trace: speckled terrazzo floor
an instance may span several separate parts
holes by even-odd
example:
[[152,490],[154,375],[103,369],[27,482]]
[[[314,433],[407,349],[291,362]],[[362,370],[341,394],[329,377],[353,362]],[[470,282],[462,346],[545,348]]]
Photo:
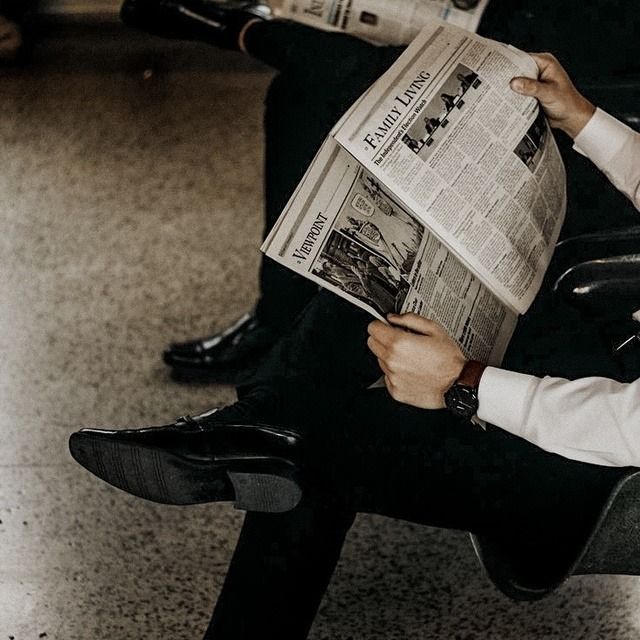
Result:
[[[99,483],[71,462],[65,446],[70,431],[88,424],[127,425],[159,422],[233,398],[230,388],[177,386],[168,379],[158,356],[168,338],[188,337],[223,325],[245,310],[255,294],[261,202],[261,99],[270,77],[266,71],[196,47],[174,57],[158,50],[159,41],[139,42],[128,50],[68,43],[51,49],[50,58],[24,73],[0,72],[0,435],[0,639],[119,640],[161,639],[200,640],[237,535],[241,514],[221,505],[177,509],[144,503]],[[350,535],[341,564],[312,631],[313,639],[573,639],[626,640],[640,637],[640,582],[632,577],[576,578],[549,599],[533,605],[515,604],[498,595],[481,573],[466,536],[373,517],[361,517]],[[148,66],[157,69],[150,79],[142,75]]]

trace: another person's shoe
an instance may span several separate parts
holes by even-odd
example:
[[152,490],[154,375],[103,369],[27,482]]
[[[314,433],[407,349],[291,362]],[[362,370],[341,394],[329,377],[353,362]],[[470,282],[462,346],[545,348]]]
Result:
[[72,434],[69,441],[70,454],[81,465],[106,482],[130,494],[159,503],[182,505],[232,500],[239,509],[269,512],[284,512],[296,507],[302,496],[298,467],[295,461],[299,445],[299,437],[293,432],[263,425],[236,425],[216,423],[210,412],[197,417],[184,417],[167,426],[122,430],[84,429]]
[[479,0],[453,0],[453,3],[456,8],[463,10],[469,10],[476,7],[479,3]]
[[191,382],[213,382],[223,384],[240,384],[250,377],[263,356],[267,353],[280,337],[274,330],[266,326],[253,313],[247,313],[222,332],[216,335],[180,343],[173,343],[163,353],[163,361],[172,368],[172,377],[178,381]]
[[238,36],[248,22],[257,19],[268,19],[272,16],[269,6],[249,0],[232,0],[217,2],[210,0],[125,0],[120,12],[121,19],[127,25],[155,35],[174,39],[197,40],[227,49],[238,50]]

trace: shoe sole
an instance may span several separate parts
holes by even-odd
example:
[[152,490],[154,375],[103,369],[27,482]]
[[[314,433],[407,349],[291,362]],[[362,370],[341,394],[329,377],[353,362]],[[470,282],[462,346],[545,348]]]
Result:
[[287,462],[274,458],[215,462],[187,459],[162,449],[143,447],[98,436],[94,434],[75,433],[70,437],[69,446],[72,457],[82,466],[105,482],[132,495],[162,504],[185,505],[222,501],[232,501],[237,509],[266,512],[283,512],[293,509],[300,501],[302,494],[294,468]]

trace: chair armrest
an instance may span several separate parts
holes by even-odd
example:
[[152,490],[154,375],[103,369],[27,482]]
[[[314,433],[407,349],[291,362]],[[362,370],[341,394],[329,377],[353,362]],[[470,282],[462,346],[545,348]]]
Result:
[[604,231],[571,237],[557,243],[554,253],[553,261],[550,267],[557,278],[574,266],[584,262],[617,256],[628,255],[640,253],[640,225],[638,225],[611,229]]
[[554,286],[554,293],[566,302],[591,316],[609,317],[613,316],[629,318],[631,314],[640,308],[640,252],[635,254],[615,256],[580,263],[566,270],[557,280]]

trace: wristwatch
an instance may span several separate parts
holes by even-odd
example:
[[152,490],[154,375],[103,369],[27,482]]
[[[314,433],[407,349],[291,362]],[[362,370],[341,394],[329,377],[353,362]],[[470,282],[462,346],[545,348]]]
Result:
[[486,365],[474,360],[469,360],[465,364],[456,382],[445,392],[444,396],[446,408],[455,415],[467,419],[471,419],[477,412],[479,404],[478,397],[478,392],[479,382]]

